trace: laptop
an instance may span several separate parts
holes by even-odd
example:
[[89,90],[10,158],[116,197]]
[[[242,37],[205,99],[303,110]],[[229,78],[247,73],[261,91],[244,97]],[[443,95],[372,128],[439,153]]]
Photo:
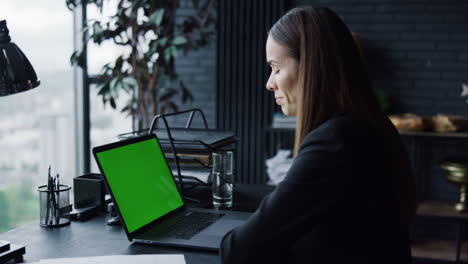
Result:
[[187,207],[180,193],[156,135],[152,134],[117,142],[93,148],[93,154],[114,202],[129,241],[160,245],[193,248],[217,251],[224,235],[232,229],[242,224],[252,213],[211,209],[195,208]]

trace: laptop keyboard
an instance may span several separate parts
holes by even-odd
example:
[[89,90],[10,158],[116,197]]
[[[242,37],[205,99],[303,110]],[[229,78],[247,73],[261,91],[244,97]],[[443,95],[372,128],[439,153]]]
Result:
[[225,214],[217,214],[201,212],[192,212],[188,211],[178,215],[171,219],[167,221],[161,226],[155,228],[156,233],[164,232],[164,235],[172,238],[189,240],[194,236],[211,224],[215,222]]

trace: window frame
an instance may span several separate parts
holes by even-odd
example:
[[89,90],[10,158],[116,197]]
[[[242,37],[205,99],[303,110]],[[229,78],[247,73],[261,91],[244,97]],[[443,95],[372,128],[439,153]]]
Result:
[[75,171],[80,175],[90,173],[90,119],[90,82],[88,74],[87,59],[87,47],[86,38],[87,32],[82,30],[85,28],[87,17],[86,9],[87,5],[86,1],[82,1],[73,11],[73,46],[74,50],[79,50],[83,49],[84,55],[84,59],[83,68],[76,65],[73,66],[73,83],[75,94],[74,109],[75,107],[75,133],[76,161],[76,167]]

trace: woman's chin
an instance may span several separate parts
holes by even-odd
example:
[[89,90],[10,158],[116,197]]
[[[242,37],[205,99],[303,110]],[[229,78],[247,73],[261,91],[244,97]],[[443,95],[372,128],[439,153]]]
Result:
[[295,116],[296,114],[296,113],[293,109],[289,109],[288,107],[281,106],[283,107],[281,108],[283,113],[287,116]]

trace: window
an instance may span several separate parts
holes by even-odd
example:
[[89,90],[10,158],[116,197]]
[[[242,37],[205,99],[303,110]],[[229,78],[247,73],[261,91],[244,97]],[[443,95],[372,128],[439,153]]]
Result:
[[[126,117],[127,114],[121,113],[119,109],[112,109],[109,104],[104,107],[101,98],[97,95],[98,91],[95,85],[90,85],[90,108],[91,122],[90,135],[91,147],[97,146],[113,142],[118,141],[117,135],[132,131],[131,117]],[[130,97],[123,93],[116,102],[118,107],[122,107],[123,103]],[[91,172],[99,173],[99,170],[93,156],[91,154]]]
[[39,208],[37,186],[46,183],[48,166],[52,165],[52,174],[60,173],[61,183],[71,185],[77,170],[75,152],[75,135],[73,73],[68,59],[73,51],[73,14],[66,8],[65,0],[47,0],[39,1],[17,0],[1,0],[0,5],[0,17],[6,19],[12,41],[17,44],[26,55],[32,64],[41,81],[41,85],[33,90],[0,98],[0,186],[0,233],[38,218]]
[[[109,104],[103,106],[102,99],[98,94],[98,89],[95,84],[90,84],[90,116],[91,122],[90,127],[90,140],[91,148],[100,145],[117,141],[117,135],[132,131],[132,118],[128,116],[120,111],[126,102],[130,99],[130,95],[121,91],[116,102],[117,108],[113,110]],[[112,41],[106,41],[98,45],[91,42],[88,43],[88,73],[90,77],[99,73],[104,64],[113,62],[121,53],[126,51],[119,46],[114,45]],[[96,19],[103,20],[114,14],[117,7],[115,1],[105,1],[102,15],[94,5],[87,5],[87,14],[88,20]],[[91,154],[90,155],[91,161],[91,172],[100,172]]]

